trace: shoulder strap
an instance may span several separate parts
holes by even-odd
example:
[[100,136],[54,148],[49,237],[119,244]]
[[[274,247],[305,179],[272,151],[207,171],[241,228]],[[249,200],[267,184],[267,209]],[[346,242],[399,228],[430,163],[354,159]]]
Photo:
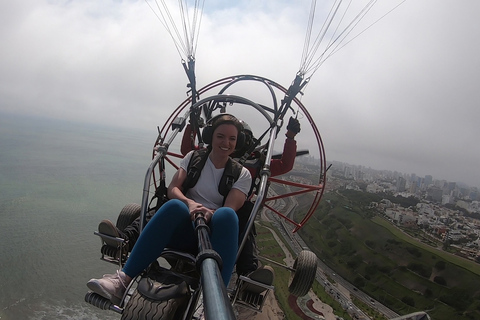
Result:
[[[185,195],[188,190],[196,185],[200,176],[202,170],[208,158],[210,150],[206,149],[200,149],[194,151],[188,165],[187,177],[182,185],[183,192]],[[234,184],[238,179],[241,173],[243,167],[240,163],[233,159],[229,158],[226,165],[219,184],[218,187],[218,192],[224,197],[224,201],[229,192],[232,188]]]
[[[165,180],[165,161],[163,157],[160,162],[160,167],[161,175],[160,173],[161,178],[155,191],[155,193],[153,197],[152,197],[148,206],[148,211],[152,210],[153,209],[155,213],[168,199],[167,192],[167,188]],[[156,200],[156,204],[152,208],[152,204],[154,200]]]
[[187,176],[182,186],[183,192],[185,195],[188,190],[196,185],[201,174],[201,172],[207,160],[210,150],[206,148],[204,149],[195,150],[192,155],[187,168]]
[[240,163],[233,159],[229,158],[220,182],[218,188],[219,193],[226,198],[229,192],[232,188],[234,184],[238,179],[241,173],[243,167]]

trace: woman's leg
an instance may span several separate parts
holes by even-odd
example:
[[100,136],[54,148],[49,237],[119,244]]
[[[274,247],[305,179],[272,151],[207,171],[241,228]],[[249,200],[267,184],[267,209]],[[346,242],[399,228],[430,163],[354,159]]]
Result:
[[174,199],[167,202],[162,206],[147,224],[137,241],[123,269],[123,270],[129,277],[133,278],[146,268],[151,263],[160,256],[166,246],[171,246],[176,249],[181,250],[190,250],[196,247],[196,241],[193,227],[188,208],[183,202]]
[[238,247],[238,219],[237,215],[233,209],[225,207],[223,207],[216,210],[209,224],[211,231],[210,239],[213,249],[219,254],[222,259],[223,266],[221,272],[225,286],[227,286],[231,277],[235,263]]

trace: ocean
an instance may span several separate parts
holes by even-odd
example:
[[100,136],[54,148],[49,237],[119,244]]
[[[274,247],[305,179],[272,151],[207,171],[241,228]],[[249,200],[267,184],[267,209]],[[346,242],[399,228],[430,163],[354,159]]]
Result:
[[115,222],[119,212],[126,203],[140,203],[144,176],[151,159],[151,151],[156,135],[156,128],[135,131],[129,129],[105,128],[100,126],[29,117],[0,114],[0,320],[25,319],[120,319],[119,315],[110,311],[103,311],[83,301],[87,291],[86,282],[93,277],[99,277],[116,269],[115,265],[100,261],[100,239],[93,234],[102,219],[109,219]]

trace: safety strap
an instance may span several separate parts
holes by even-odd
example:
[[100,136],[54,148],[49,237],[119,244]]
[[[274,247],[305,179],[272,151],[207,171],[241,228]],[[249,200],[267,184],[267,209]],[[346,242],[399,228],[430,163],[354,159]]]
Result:
[[[207,160],[210,151],[207,147],[206,149],[195,150],[193,153],[188,166],[187,177],[182,185],[183,193],[186,194],[188,190],[196,185],[201,174],[201,172]],[[242,169],[242,165],[233,159],[229,158],[226,165],[219,184],[218,187],[218,191],[224,198],[224,202],[226,197],[232,188],[234,184],[238,179],[241,173]]]

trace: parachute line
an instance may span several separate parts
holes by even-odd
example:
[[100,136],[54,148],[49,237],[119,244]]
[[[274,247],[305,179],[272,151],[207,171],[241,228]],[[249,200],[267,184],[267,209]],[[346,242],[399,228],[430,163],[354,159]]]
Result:
[[[310,43],[312,37],[313,27],[316,11],[316,0],[312,0],[302,55],[301,59],[301,63],[298,74],[302,76],[308,75],[309,79],[327,59],[358,37],[400,6],[408,0],[403,0],[358,33],[350,38],[352,32],[359,24],[371,11],[373,7],[377,4],[378,0],[369,0],[345,27],[341,27],[347,17],[347,13],[354,4],[358,4],[356,1],[350,0],[345,5],[343,0],[335,0],[328,13],[313,43]],[[321,48],[322,43],[326,41],[327,35],[329,39],[328,43]],[[320,51],[319,55],[316,54]]]
[[[150,8],[169,34],[173,41],[178,53],[183,60],[194,60],[197,46],[204,5],[205,0],[194,0],[193,8],[189,8],[187,0],[178,0],[179,19],[175,19],[165,0],[152,0],[156,5],[152,5],[149,0],[144,0]],[[175,21],[180,21],[181,25],[177,25]]]

